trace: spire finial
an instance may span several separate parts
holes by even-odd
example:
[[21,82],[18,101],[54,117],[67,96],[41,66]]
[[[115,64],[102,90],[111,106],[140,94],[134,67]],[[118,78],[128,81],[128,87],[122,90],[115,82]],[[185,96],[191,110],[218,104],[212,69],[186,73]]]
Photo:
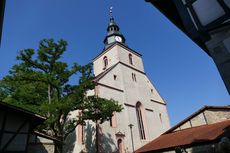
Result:
[[114,18],[113,19],[112,12],[113,6],[111,6],[110,9],[110,21],[113,22]]
[[111,6],[110,9],[110,17],[112,17],[112,12],[113,6]]

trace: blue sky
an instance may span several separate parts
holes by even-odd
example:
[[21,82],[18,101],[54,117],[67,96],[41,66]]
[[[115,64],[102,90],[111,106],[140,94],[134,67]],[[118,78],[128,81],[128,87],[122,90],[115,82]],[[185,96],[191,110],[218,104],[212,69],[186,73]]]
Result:
[[[16,1],[8,0],[6,4],[3,29],[2,40],[0,51],[0,63],[1,67],[0,72],[0,79],[6,75],[11,67],[17,62],[15,57],[20,50],[27,48],[37,48],[40,40],[44,38],[54,38],[56,41],[62,38],[68,42],[67,52],[63,55],[62,60],[71,64],[75,62],[83,65],[88,63],[101,52],[104,46],[103,41],[106,34],[106,29],[109,22],[109,7],[113,6],[113,14],[115,21],[119,26],[122,33],[125,37],[129,47],[143,55],[143,59],[145,70],[147,74],[167,103],[167,107],[172,127],[173,126],[205,105],[211,105],[218,106],[229,105],[230,96],[229,96],[221,78],[215,65],[211,58],[180,31],[155,8],[149,3],[147,3],[143,0],[133,1],[135,0],[93,0],[89,1],[69,0],[24,0]],[[71,82],[74,83],[76,80],[72,78]]]

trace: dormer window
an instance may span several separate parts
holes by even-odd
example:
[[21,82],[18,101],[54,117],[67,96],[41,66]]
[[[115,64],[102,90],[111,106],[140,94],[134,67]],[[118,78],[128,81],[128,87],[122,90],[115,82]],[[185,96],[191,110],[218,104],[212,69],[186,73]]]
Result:
[[103,59],[104,65],[104,70],[108,65],[108,60],[106,55]]
[[133,64],[132,54],[129,54],[129,62],[132,66]]

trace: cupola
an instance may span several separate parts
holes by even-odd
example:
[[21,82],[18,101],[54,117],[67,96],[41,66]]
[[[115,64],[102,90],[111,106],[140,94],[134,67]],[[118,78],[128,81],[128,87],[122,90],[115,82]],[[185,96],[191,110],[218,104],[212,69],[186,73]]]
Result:
[[111,46],[115,43],[117,42],[122,44],[126,46],[128,46],[125,43],[125,39],[124,37],[119,30],[120,30],[119,26],[114,22],[114,19],[112,15],[112,8],[110,8],[110,22],[107,28],[107,34],[104,40],[104,44],[105,44],[104,50],[105,50]]

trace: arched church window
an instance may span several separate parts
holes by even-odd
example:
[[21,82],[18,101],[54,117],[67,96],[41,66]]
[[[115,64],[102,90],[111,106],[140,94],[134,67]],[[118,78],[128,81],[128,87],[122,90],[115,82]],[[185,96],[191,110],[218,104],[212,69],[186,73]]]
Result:
[[106,68],[108,65],[108,60],[106,55],[103,59],[104,64],[104,68]]
[[132,54],[129,54],[129,62],[132,66],[133,64]]
[[120,153],[124,152],[121,150],[123,150],[122,143],[122,139],[118,139],[117,144],[118,148],[118,152]]
[[137,119],[139,129],[140,137],[142,140],[145,140],[146,138],[144,127],[143,120],[143,114],[142,116],[143,113],[141,109],[141,104],[139,101],[136,105],[136,109]]

